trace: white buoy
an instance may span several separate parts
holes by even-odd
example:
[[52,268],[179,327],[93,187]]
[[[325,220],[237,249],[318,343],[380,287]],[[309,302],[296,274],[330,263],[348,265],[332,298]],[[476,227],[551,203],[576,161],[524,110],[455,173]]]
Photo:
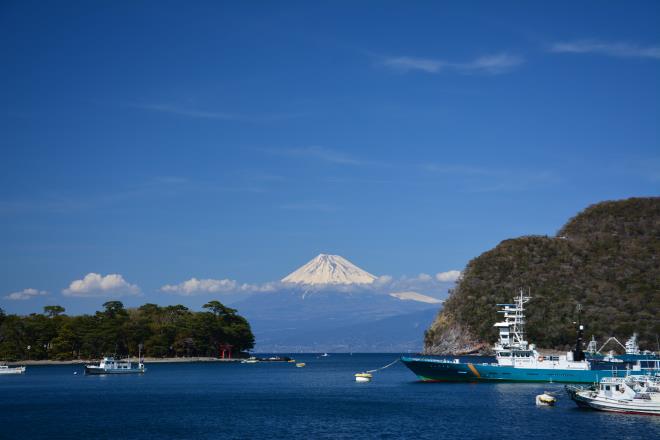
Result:
[[370,382],[373,376],[369,373],[356,373],[355,376],[355,381],[358,382]]
[[555,404],[557,399],[553,396],[547,393],[544,393],[540,395],[537,395],[535,400],[537,406],[554,406]]

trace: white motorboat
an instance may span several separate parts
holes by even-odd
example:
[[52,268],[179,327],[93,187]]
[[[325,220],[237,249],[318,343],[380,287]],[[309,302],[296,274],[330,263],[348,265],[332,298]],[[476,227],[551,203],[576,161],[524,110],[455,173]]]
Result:
[[574,386],[567,386],[566,389],[570,397],[575,401],[578,406],[597,410],[626,413],[652,415],[660,415],[660,376],[629,375],[625,377],[610,377],[602,378],[597,386],[593,388],[582,388]]
[[85,365],[85,374],[93,375],[108,374],[120,374],[143,373],[147,370],[146,369],[143,362],[139,362],[135,367],[130,360],[117,360],[112,357],[104,357],[102,361],[97,365]]
[[0,365],[0,375],[5,374],[21,374],[25,373],[26,369],[26,366],[10,367],[6,365]]

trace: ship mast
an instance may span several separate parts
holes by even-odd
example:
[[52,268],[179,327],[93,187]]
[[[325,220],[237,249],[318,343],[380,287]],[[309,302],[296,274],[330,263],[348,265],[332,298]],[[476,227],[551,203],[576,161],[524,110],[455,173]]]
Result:
[[500,332],[500,337],[498,343],[499,349],[525,350],[529,347],[525,338],[525,325],[524,304],[530,301],[531,297],[526,295],[521,288],[519,295],[514,300],[514,304],[498,304],[502,309],[497,312],[504,314],[504,321],[496,323],[495,326],[499,328]]

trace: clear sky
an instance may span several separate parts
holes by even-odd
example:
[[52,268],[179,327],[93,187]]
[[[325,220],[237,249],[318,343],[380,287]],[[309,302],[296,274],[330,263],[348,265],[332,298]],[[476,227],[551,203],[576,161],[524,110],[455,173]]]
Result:
[[10,312],[38,312],[44,304],[63,304],[71,311],[95,311],[106,298],[122,293],[127,304],[183,302],[196,307],[215,295],[183,297],[160,289],[193,278],[226,281],[216,292],[232,292],[231,282],[259,284],[279,279],[319,253],[340,254],[371,273],[399,278],[463,269],[468,261],[504,239],[527,234],[554,234],[566,220],[590,204],[607,199],[658,195],[660,184],[660,4],[656,2],[340,2],[170,2],[166,1],[34,2],[21,0],[0,2],[0,307]]

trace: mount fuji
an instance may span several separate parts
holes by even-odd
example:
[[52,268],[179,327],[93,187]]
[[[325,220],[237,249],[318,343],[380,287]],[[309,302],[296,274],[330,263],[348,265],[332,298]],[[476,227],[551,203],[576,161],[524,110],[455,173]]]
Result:
[[340,284],[346,285],[359,284],[372,284],[377,278],[377,277],[363,270],[344,258],[338,255],[332,255],[320,254],[304,265],[281,280],[284,283],[290,283],[310,286]]
[[421,351],[423,342],[424,330],[432,322],[440,307],[440,299],[413,292],[392,292],[386,283],[381,283],[378,277],[360,268],[339,255],[321,254],[280,280],[280,287],[276,291],[256,293],[249,298],[230,304],[249,320],[256,339],[255,352],[400,352]]

